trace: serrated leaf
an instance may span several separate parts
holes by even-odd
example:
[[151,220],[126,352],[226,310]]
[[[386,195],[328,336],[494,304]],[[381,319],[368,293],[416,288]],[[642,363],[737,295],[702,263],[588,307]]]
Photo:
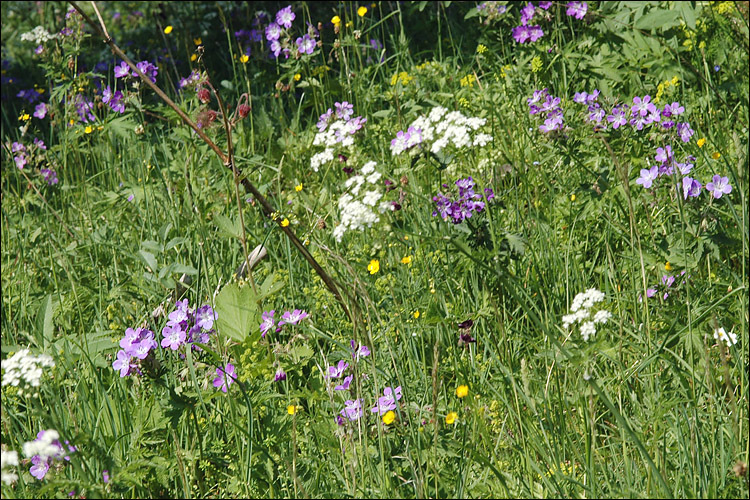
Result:
[[217,213],[214,217],[214,221],[215,221],[219,229],[225,234],[231,236],[235,238],[240,238],[241,233],[241,229],[237,221],[233,221],[225,216]]
[[224,286],[217,296],[215,310],[218,316],[216,321],[217,329],[221,334],[229,337],[238,342],[243,342],[252,331],[260,335],[259,327],[261,320],[257,304],[257,298],[249,285],[241,287],[235,282]]

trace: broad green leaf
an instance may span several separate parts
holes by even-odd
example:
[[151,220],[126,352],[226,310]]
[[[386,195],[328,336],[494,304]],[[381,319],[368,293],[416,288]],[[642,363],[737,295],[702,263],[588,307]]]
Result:
[[53,318],[55,307],[50,293],[42,301],[39,307],[36,319],[37,332],[41,334],[41,338],[37,334],[37,342],[39,342],[45,352],[47,351],[52,339],[54,331]]
[[137,254],[145,264],[149,267],[151,271],[156,271],[158,267],[157,262],[155,256],[151,253],[143,250],[139,250]]
[[216,299],[216,305],[215,309],[218,315],[216,322],[218,331],[238,342],[244,342],[252,330],[260,335],[259,327],[261,319],[257,304],[257,299],[250,285],[246,285],[242,287],[235,283],[231,283],[224,286]]

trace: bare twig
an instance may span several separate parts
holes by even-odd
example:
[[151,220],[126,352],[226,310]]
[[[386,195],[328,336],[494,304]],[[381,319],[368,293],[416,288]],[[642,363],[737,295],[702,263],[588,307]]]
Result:
[[[95,1],[91,3],[99,19],[101,27],[92,21],[90,17],[78,6],[76,2],[69,1],[72,6],[109,46],[113,53],[127,64],[141,79],[147,85],[170,107],[179,115],[183,122],[195,131],[198,135],[219,157],[225,166],[230,169],[243,185],[246,191],[250,193],[260,204],[264,215],[270,218],[275,211],[273,207],[251,182],[238,171],[231,158],[226,154],[149,78],[145,76],[114,42],[107,32],[106,27],[99,13]],[[336,284],[297,237],[289,226],[282,226],[278,221],[277,224],[297,249],[313,268],[339,303],[347,316],[352,320],[352,316]]]

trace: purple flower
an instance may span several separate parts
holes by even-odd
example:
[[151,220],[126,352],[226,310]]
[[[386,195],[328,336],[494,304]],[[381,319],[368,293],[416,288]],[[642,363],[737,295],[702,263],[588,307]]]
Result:
[[561,113],[556,113],[551,115],[545,120],[544,124],[539,126],[540,131],[547,133],[563,128],[563,117]]
[[695,132],[690,128],[690,124],[687,122],[685,123],[677,123],[676,127],[682,141],[686,143],[689,142],[691,137]]
[[336,366],[328,366],[328,373],[327,378],[337,378],[341,377],[349,365],[346,361],[340,360]]
[[532,2],[528,2],[526,6],[521,9],[521,24],[525,27],[533,17],[535,12],[535,8]]
[[355,400],[346,400],[344,409],[339,413],[344,417],[346,417],[350,421],[355,421],[363,416],[362,403],[362,399],[357,399]]
[[108,484],[110,480],[109,471],[107,470],[103,470],[102,473],[102,478],[104,483],[107,484]]
[[566,14],[580,20],[586,15],[588,6],[586,2],[573,1],[568,3],[567,6]]
[[350,119],[353,114],[353,104],[346,101],[344,101],[340,103],[336,102],[335,105],[334,103],[336,116],[340,119],[347,121]]
[[640,176],[636,181],[637,184],[641,184],[645,188],[650,188],[653,182],[659,175],[659,170],[658,166],[654,166],[649,169],[641,169]]
[[47,108],[45,103],[40,103],[35,107],[35,111],[33,114],[33,116],[39,119],[43,119],[46,116],[47,112]]
[[186,332],[177,326],[173,327],[169,326],[165,326],[161,333],[164,337],[160,345],[164,348],[168,347],[173,350],[177,350],[180,346],[186,342]]
[[512,31],[512,35],[516,42],[521,43],[525,43],[530,37],[530,35],[528,27],[524,25],[519,25],[521,26],[514,27]]
[[544,10],[548,10],[551,6],[553,2],[549,1],[541,1],[539,4],[539,8],[543,9]]
[[371,412],[380,414],[381,416],[388,411],[395,410],[397,406],[396,402],[401,399],[401,386],[397,386],[395,390],[390,387],[386,387],[384,390],[384,396],[379,398],[376,406],[371,409]]
[[354,340],[351,340],[350,343],[352,351],[352,356],[357,363],[361,357],[366,357],[370,355],[370,351],[368,347],[363,345],[357,345]]
[[651,112],[656,109],[654,104],[650,102],[651,98],[648,94],[642,98],[636,95],[633,99],[633,104],[631,107],[631,115],[639,114],[642,118],[646,116]]
[[274,322],[274,318],[275,310],[271,310],[270,312],[262,312],[262,322],[260,326],[261,336],[264,337],[269,330],[273,329],[275,325]]
[[53,185],[59,183],[56,172],[52,169],[47,168],[43,168],[40,172],[43,176],[48,185]]
[[616,129],[623,125],[627,124],[626,111],[621,107],[618,106],[612,109],[612,114],[607,116],[607,120],[612,124],[613,129]]
[[287,28],[291,28],[292,24],[296,16],[292,9],[291,5],[278,11],[276,15],[276,23],[280,26]]
[[282,320],[278,322],[278,326],[281,326],[285,324],[290,324],[295,325],[299,323],[303,319],[309,317],[309,314],[304,311],[295,308],[292,312],[286,310],[282,316]]
[[278,58],[278,57],[284,49],[282,48],[281,43],[277,40],[270,40],[269,46],[269,50],[273,53],[274,57]]
[[[145,60],[136,64],[137,69],[141,71],[144,75],[148,77],[155,83],[158,72],[158,67]],[[134,71],[132,74],[133,77],[138,77],[138,74]]]
[[25,151],[25,146],[21,143],[17,142],[13,142],[11,146],[11,150],[14,154],[15,153],[19,151]]
[[319,117],[319,121],[316,125],[320,132],[323,132],[326,128],[333,115],[333,110],[329,107],[328,110]]
[[213,381],[213,386],[222,390],[222,392],[226,393],[229,387],[236,379],[235,367],[231,364],[227,363],[223,369],[220,367],[216,369],[217,377]]
[[32,465],[29,472],[34,477],[38,480],[42,480],[46,475],[52,463],[51,457],[47,457],[44,461],[39,455],[34,455],[31,460]]
[[298,48],[298,52],[301,54],[312,54],[316,46],[316,42],[308,35],[306,34],[302,37],[298,37],[296,40],[296,44]]
[[33,140],[33,144],[42,150],[46,150],[47,148],[44,142],[41,140],[37,138],[34,138]]
[[673,153],[670,145],[667,145],[665,149],[660,147],[656,150],[655,160],[662,163],[671,163],[673,157]]
[[718,199],[722,197],[723,194],[728,194],[732,191],[732,187],[729,183],[728,177],[723,177],[719,175],[713,175],[712,182],[708,182],[705,187],[708,191],[712,192],[714,198]]
[[18,169],[22,170],[27,163],[27,157],[23,153],[13,158],[15,159],[14,160]]
[[[548,92],[547,88],[540,90],[535,90],[530,98],[527,99],[527,103],[531,106],[533,104],[540,102],[548,96]],[[533,114],[535,113],[530,113]]]
[[544,36],[544,32],[539,25],[538,25],[528,27],[527,32],[530,42],[534,42]]
[[125,61],[121,61],[120,65],[115,66],[114,71],[115,78],[121,78],[129,76],[130,68],[128,65]]
[[275,23],[271,23],[266,27],[265,32],[266,38],[269,42],[272,41],[278,41],[280,37],[281,33],[281,27]]
[[698,181],[690,177],[684,177],[682,181],[683,188],[684,194],[684,199],[687,199],[688,196],[695,197],[699,197],[702,186]]
[[275,373],[274,382],[283,381],[281,380],[286,380],[287,376],[286,372],[280,367]]
[[344,378],[343,383],[334,387],[335,390],[348,390],[351,383],[353,379],[353,375],[348,375],[348,376]]
[[119,350],[117,354],[117,358],[113,365],[113,369],[120,371],[121,378],[127,376],[129,373],[131,363],[130,362],[132,357],[123,350]]
[[196,325],[202,329],[207,331],[212,329],[214,321],[216,320],[218,316],[216,312],[208,305],[204,305],[196,311],[195,316],[196,321]]

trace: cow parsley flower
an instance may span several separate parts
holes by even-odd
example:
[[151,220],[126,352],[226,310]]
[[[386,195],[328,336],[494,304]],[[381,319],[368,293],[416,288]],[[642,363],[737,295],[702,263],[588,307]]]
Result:
[[10,485],[18,479],[18,474],[5,469],[9,467],[19,465],[18,454],[16,451],[12,451],[0,450],[0,479],[5,485]]
[[584,341],[588,341],[590,337],[596,334],[596,324],[605,324],[613,316],[609,311],[602,309],[598,310],[592,317],[592,310],[596,304],[604,300],[605,297],[603,293],[596,289],[590,287],[587,291],[577,294],[571,305],[571,314],[562,317],[563,327],[567,330],[571,325],[580,324],[579,329]]
[[44,372],[44,368],[54,367],[55,363],[49,355],[43,354],[36,356],[31,355],[29,349],[22,349],[11,357],[7,359],[0,361],[0,366],[4,372],[2,378],[1,386],[11,385],[22,388],[26,386],[35,387],[39,387],[41,383],[41,379]]

